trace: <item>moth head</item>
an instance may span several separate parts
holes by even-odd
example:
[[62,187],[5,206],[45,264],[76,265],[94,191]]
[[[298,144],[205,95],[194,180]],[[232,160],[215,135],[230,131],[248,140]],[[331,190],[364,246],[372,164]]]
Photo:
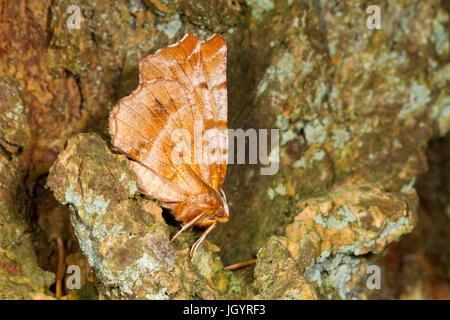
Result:
[[[229,210],[225,195],[222,190],[218,191],[210,189],[208,193],[204,193],[196,195],[189,196],[184,203],[178,205],[179,209],[175,207],[171,209],[175,211],[175,215],[195,217],[199,215],[203,216],[195,223],[197,226],[204,227],[209,226],[216,222],[220,222],[224,223],[228,222]],[[178,209],[181,212],[177,213]]]
[[202,225],[210,225],[215,222],[219,222],[224,223],[228,222],[229,214],[229,210],[226,199],[225,193],[221,190],[217,191],[211,189],[211,192],[207,194],[202,194],[200,198],[196,201],[200,200],[201,206],[198,211],[204,214],[202,220],[198,222]]
[[229,208],[227,204],[226,196],[223,190],[221,188],[218,194],[221,201],[221,205],[220,207],[216,212],[214,216],[214,220],[218,221],[223,223],[228,222],[229,214]]

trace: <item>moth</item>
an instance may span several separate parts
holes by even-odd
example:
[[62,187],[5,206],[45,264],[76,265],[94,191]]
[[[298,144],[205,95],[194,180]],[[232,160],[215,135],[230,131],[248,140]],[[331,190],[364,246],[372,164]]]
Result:
[[110,115],[109,124],[112,146],[130,158],[130,168],[136,173],[138,186],[142,193],[158,200],[162,207],[168,208],[176,220],[183,222],[183,226],[170,241],[178,237],[180,233],[192,226],[207,227],[199,239],[195,242],[190,251],[191,257],[195,255],[197,248],[218,224],[228,222],[229,210],[225,194],[222,188],[226,174],[228,147],[226,67],[227,57],[227,48],[224,38],[217,34],[205,41],[199,41],[194,34],[188,34],[177,43],[161,49],[143,59],[139,67],[139,87],[128,96],[122,99],[113,108]]

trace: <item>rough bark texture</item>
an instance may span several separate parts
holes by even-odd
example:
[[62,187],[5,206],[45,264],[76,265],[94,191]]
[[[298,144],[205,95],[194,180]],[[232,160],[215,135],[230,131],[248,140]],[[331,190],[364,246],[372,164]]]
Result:
[[[82,290],[64,289],[65,299],[97,298],[97,289],[101,298],[261,298],[266,299],[449,298],[450,254],[448,245],[450,225],[449,158],[450,98],[449,5],[444,1],[341,1],[253,0],[229,1],[126,0],[106,1],[26,0],[0,2],[0,298],[52,298],[58,261],[57,241],[63,241],[66,265],[79,265],[82,270]],[[276,175],[260,175],[260,165],[229,165],[225,186],[232,218],[211,235],[192,264],[188,257],[188,249],[201,231],[188,231],[173,245],[167,241],[177,228],[167,223],[156,203],[137,194],[133,174],[127,169],[126,158],[110,150],[107,124],[110,108],[137,87],[139,60],[159,48],[177,41],[189,31],[204,39],[216,32],[225,36],[228,47],[229,128],[278,128],[280,132],[280,169]],[[375,4],[380,5],[382,30],[368,30],[366,7]],[[225,272],[221,266],[257,257],[256,266],[235,273]],[[371,290],[366,286],[371,265],[381,266],[381,290]],[[79,29],[68,29],[69,5],[79,6],[82,18]]]

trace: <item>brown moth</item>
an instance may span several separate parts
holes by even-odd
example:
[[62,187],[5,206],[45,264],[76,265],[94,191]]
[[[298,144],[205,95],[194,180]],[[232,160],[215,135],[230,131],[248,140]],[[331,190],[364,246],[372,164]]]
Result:
[[171,242],[182,232],[193,225],[207,228],[191,249],[192,258],[205,237],[220,223],[228,221],[229,211],[225,195],[222,188],[226,173],[228,140],[227,117],[226,57],[227,53],[226,43],[221,35],[216,35],[201,43],[194,34],[188,34],[178,43],[159,50],[143,59],[139,67],[140,82],[138,88],[130,95],[122,99],[112,109],[109,122],[112,145],[130,158],[130,168],[136,173],[138,185],[141,192],[160,201],[162,206],[169,209],[176,219],[184,224],[180,231],[173,237]]

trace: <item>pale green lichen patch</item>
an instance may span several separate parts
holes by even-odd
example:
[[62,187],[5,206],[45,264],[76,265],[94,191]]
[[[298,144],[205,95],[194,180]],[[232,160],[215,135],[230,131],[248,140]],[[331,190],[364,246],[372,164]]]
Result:
[[120,289],[123,293],[131,295],[133,292],[132,288],[133,288],[141,277],[145,275],[151,276],[157,271],[161,270],[161,266],[158,260],[151,256],[146,253],[143,253],[142,257],[137,260],[122,270],[117,272],[114,276],[115,280],[120,283]]
[[273,188],[269,188],[267,191],[267,196],[268,194],[269,199],[273,200],[274,199],[276,194],[275,195],[275,190]]
[[429,39],[435,44],[435,48],[436,52],[439,56],[443,56],[449,52],[450,44],[449,39],[449,35],[445,28],[444,24],[448,24],[449,18],[448,14],[438,10],[438,14],[436,18],[432,23],[433,33]]
[[170,22],[166,23],[162,23],[157,25],[157,30],[164,33],[169,39],[171,39],[175,37],[175,36],[180,30],[183,26],[183,24],[178,14],[175,14],[172,18]]
[[137,191],[138,190],[137,185],[135,180],[130,180],[128,184],[129,188],[130,191],[129,191],[131,195],[134,195]]
[[[128,182],[128,186],[130,195],[134,195],[138,189],[137,186],[136,182],[135,180],[130,178]],[[128,177],[126,173],[122,173],[119,179],[119,182],[124,183],[125,181]]]
[[278,194],[282,196],[286,195],[286,187],[283,185],[282,184],[278,185],[275,189],[275,190]]
[[10,112],[6,112],[5,114],[8,119],[17,120],[18,120],[18,115],[16,115]]
[[332,130],[332,144],[334,148],[338,149],[342,149],[345,145],[346,142],[349,141],[350,137],[351,137],[349,132],[344,128],[336,128]]
[[[166,291],[167,291],[167,288],[162,288],[156,293],[149,293],[145,295],[146,298],[150,300],[168,300],[169,298],[169,296]],[[150,291],[149,289],[148,291]]]
[[314,221],[318,224],[322,225],[325,228],[331,228],[342,229],[346,227],[351,223],[356,221],[356,217],[352,214],[351,210],[349,209],[347,205],[345,205],[338,209],[337,214],[338,215],[342,217],[343,218],[337,218],[333,216],[328,218],[325,217],[329,214],[325,213],[324,215],[320,214],[314,217]]
[[288,142],[297,138],[298,136],[293,130],[289,130],[284,132],[283,132],[281,136],[282,145],[286,144]]
[[344,205],[338,209],[337,214],[343,217],[344,217],[344,221],[351,222],[357,221],[356,220],[356,218],[351,211],[347,205]]
[[[268,68],[265,73],[263,78],[260,82],[257,89],[256,94],[258,96],[262,95],[273,82],[281,83],[285,83],[293,80],[295,76],[295,58],[292,54],[288,52],[284,52],[280,59],[273,65]],[[270,93],[271,97],[279,100],[287,98],[284,93],[279,90],[271,90]]]
[[81,199],[82,201],[82,196],[79,194],[75,192],[75,186],[72,184],[71,183],[67,189],[66,188],[65,195],[65,204],[71,203],[77,207],[80,207],[82,204]]
[[380,237],[383,238],[387,237],[389,235],[401,233],[403,233],[402,231],[409,229],[410,222],[406,217],[402,217],[397,221],[389,221],[383,231],[381,232]]
[[305,135],[305,137],[308,143],[313,143],[322,144],[325,140],[327,137],[327,129],[325,125],[318,120],[317,119],[309,123],[307,123],[304,129]]
[[291,54],[286,52],[278,61],[275,66],[274,69],[268,68],[268,73],[270,78],[273,74],[275,76],[278,81],[282,83],[291,79],[294,77],[295,73],[294,74],[295,59]]
[[312,164],[317,161],[320,161],[324,159],[325,155],[325,151],[321,150],[317,150],[319,151],[314,152],[312,156],[308,159],[307,159],[304,157],[301,158],[294,163],[295,166],[299,168],[307,168]]
[[404,105],[399,114],[399,118],[403,119],[409,114],[423,107],[431,100],[430,95],[430,90],[426,86],[421,84],[417,84],[416,82],[412,82],[410,89],[409,101]]
[[258,20],[262,19],[264,13],[273,10],[275,7],[274,2],[271,0],[245,0],[246,4],[252,8],[252,16]]
[[358,258],[342,254],[331,255],[329,251],[325,250],[317,259],[313,260],[309,266],[305,270],[304,275],[307,280],[317,283],[321,289],[327,290],[335,288],[341,299],[346,299],[351,290],[348,286],[348,283],[352,281],[353,274],[357,274],[359,270],[359,264],[360,260]]
[[[314,100],[315,101],[308,101],[311,105],[317,109],[320,109],[322,106],[323,100],[325,96],[328,92],[328,88],[326,86],[323,82],[321,82],[318,87]],[[325,102],[324,108],[326,108],[326,104]]]
[[280,129],[281,135],[281,146],[283,146],[288,142],[290,141],[298,138],[298,135],[291,127],[289,118],[282,114],[279,114],[276,119],[275,126]]
[[[97,195],[93,196],[93,190],[90,188],[87,194],[83,199],[82,195],[75,192],[75,186],[71,183],[65,192],[65,203],[69,203],[74,205],[78,211],[78,213],[82,219],[86,219],[91,220],[96,218],[92,214],[104,215],[106,213],[110,200],[105,200],[103,195]],[[108,233],[105,226],[103,224],[100,231],[98,227],[93,229],[98,232],[104,236]]]
[[93,190],[89,188],[88,194],[89,195],[85,198],[83,206],[87,213],[90,214],[96,213],[101,215],[105,214],[107,209],[110,202],[110,200],[105,200],[103,196],[104,195],[97,195],[93,197],[92,198]]

